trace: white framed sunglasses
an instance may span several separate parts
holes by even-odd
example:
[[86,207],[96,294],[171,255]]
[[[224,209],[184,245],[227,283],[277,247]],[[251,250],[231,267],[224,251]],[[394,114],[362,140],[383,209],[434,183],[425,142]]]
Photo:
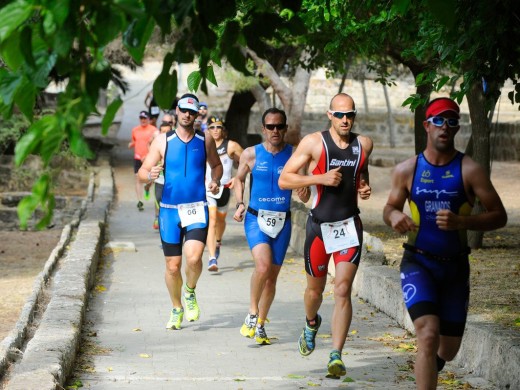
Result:
[[357,112],[357,110],[352,110],[344,112],[342,111],[338,111],[328,110],[328,112],[336,118],[338,119],[342,119],[345,115],[347,118],[348,119],[352,119],[356,116]]
[[428,118],[426,121],[433,124],[433,125],[437,127],[442,127],[446,122],[449,128],[450,126],[451,128],[459,126],[459,119],[455,118],[447,118],[440,116],[435,116]]

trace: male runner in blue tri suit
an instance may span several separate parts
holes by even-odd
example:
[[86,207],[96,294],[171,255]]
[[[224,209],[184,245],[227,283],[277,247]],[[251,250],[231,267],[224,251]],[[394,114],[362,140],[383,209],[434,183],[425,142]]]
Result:
[[[469,296],[469,263],[466,230],[492,230],[504,226],[507,221],[507,215],[500,198],[483,168],[468,156],[456,150],[454,146],[454,138],[459,129],[459,117],[460,109],[456,102],[447,98],[438,98],[430,102],[426,109],[426,119],[423,124],[427,134],[427,145],[425,151],[397,165],[392,176],[392,187],[383,214],[384,222],[400,234],[408,233],[408,242],[403,245],[405,249],[401,265],[401,278],[403,297],[416,331],[418,348],[415,366],[416,383],[418,389],[436,389],[438,373],[447,361],[451,361],[456,355],[460,347],[466,321]],[[472,207],[477,197],[486,211],[477,215],[471,215]],[[407,199],[410,205],[411,217],[402,212]]]
[[[183,249],[186,257],[186,282],[183,296],[186,309],[186,317],[188,321],[198,320],[200,313],[195,294],[195,287],[202,271],[202,255],[206,241],[208,225],[208,209],[206,199],[206,188],[213,193],[218,193],[222,171],[222,165],[217,153],[214,138],[194,129],[193,125],[198,113],[199,104],[196,95],[186,94],[179,99],[176,111],[178,119],[177,126],[173,131],[158,135],[151,144],[149,152],[139,172],[139,179],[149,182],[156,179],[164,169],[164,184],[159,214],[159,224],[162,246],[166,261],[165,279],[173,307],[166,328],[171,329],[180,329],[184,313],[181,298],[183,279],[181,273]],[[206,160],[211,170],[211,181],[207,187],[205,184]],[[164,161],[164,165],[157,165],[160,161]]]
[[[243,219],[246,211],[244,226],[247,240],[255,262],[255,269],[251,277],[250,308],[240,331],[244,337],[255,338],[256,344],[265,345],[271,343],[265,332],[264,324],[275,295],[277,278],[281,269],[291,236],[291,225],[290,206],[292,191],[279,189],[278,180],[283,167],[293,152],[293,147],[283,142],[287,126],[285,112],[276,108],[270,108],[264,112],[262,119],[264,142],[245,149],[241,156],[234,184],[235,196],[237,201],[234,219],[240,223]],[[244,204],[244,184],[248,173],[251,173],[250,184],[250,200],[247,209]],[[298,195],[305,203],[309,198],[310,193],[306,187],[298,191]]]
[[[368,199],[371,193],[368,174],[368,159],[373,147],[372,139],[352,132],[356,113],[354,101],[348,94],[340,93],[333,97],[327,114],[331,124],[329,130],[310,134],[303,138],[295,152],[284,168],[279,183],[281,188],[294,189],[311,186],[313,191],[313,204],[307,221],[304,253],[305,267],[307,274],[307,286],[304,298],[306,322],[298,342],[299,350],[304,357],[310,354],[315,350],[315,339],[322,320],[318,312],[322,302],[324,289],[327,281],[328,262],[332,254],[335,265],[334,292],[334,309],[332,317],[332,346],[327,367],[330,376],[341,376],[346,374],[346,368],[342,360],[342,352],[352,318],[352,305],[351,300],[352,284],[360,261],[363,231],[356,198]],[[303,168],[307,168],[311,175],[302,175],[299,171]]]

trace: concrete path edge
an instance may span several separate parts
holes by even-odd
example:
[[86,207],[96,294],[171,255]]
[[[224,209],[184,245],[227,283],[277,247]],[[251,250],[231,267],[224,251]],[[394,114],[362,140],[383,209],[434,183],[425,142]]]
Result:
[[[2,343],[0,349],[0,376],[4,375],[9,362],[14,362],[5,389],[14,390],[26,390],[30,389],[49,390],[62,389],[68,376],[71,372],[79,345],[81,329],[89,293],[94,284],[97,265],[102,245],[110,207],[114,193],[114,180],[108,159],[100,157],[96,185],[91,181],[82,217],[78,222],[74,238],[71,243],[72,227],[68,225],[64,228],[60,242],[49,258],[41,274],[36,278],[31,296],[24,308],[20,319],[11,333]],[[29,341],[22,353],[20,349],[36,310],[38,301],[41,297],[44,285],[50,283],[49,301],[33,337]],[[60,256],[64,254],[64,248],[70,243],[65,255],[56,266]],[[50,278],[54,268],[57,268],[55,275]]]

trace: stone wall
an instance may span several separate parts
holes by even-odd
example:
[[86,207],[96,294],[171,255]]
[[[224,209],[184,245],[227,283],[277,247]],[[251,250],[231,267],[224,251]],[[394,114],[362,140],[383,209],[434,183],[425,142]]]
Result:
[[[358,112],[358,117],[356,121],[357,130],[372,137],[378,148],[389,147],[389,131],[386,102],[382,85],[372,80],[358,81],[347,78],[343,90],[354,98]],[[512,105],[507,98],[507,92],[513,89],[511,81],[503,87],[503,95],[496,108],[493,123],[498,123],[500,137],[492,136],[492,148],[496,159],[507,160],[520,160],[520,113],[517,106]],[[319,130],[327,129],[329,125],[326,114],[332,96],[338,92],[341,81],[339,78],[327,78],[324,69],[313,71],[310,83],[302,126],[303,135]],[[411,95],[415,93],[414,79],[409,75],[395,81],[395,85],[387,88],[395,130],[396,147],[414,147],[413,125],[413,116],[408,107],[403,107],[402,103]],[[219,83],[218,87],[208,82],[208,95],[198,92],[199,99],[208,103],[210,114],[224,116],[234,91],[229,75],[225,69],[217,69],[216,76]],[[470,136],[469,112],[466,100],[461,102],[462,128],[456,139],[456,146],[463,151]],[[197,64],[183,64],[177,68],[179,75],[179,95],[187,91],[185,81],[190,72],[197,69]],[[150,80],[150,86],[161,70],[161,63],[149,61],[141,71],[143,79]],[[248,130],[248,134],[258,134],[261,130],[261,119],[258,106],[253,105]],[[276,106],[281,106],[278,98],[274,98],[270,87],[267,92]],[[447,96],[450,91],[446,89],[431,97]],[[289,80],[283,79],[289,85]]]

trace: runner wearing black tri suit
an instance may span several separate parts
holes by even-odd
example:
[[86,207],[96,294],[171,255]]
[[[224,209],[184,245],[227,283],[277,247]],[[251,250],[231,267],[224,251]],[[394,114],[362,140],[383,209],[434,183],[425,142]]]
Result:
[[319,161],[311,174],[323,174],[332,169],[341,167],[339,171],[344,179],[337,187],[318,185],[312,187],[313,195],[312,207],[307,222],[304,252],[305,268],[307,273],[315,277],[322,277],[327,275],[328,262],[331,254],[326,252],[322,231],[322,226],[326,226],[327,223],[341,221],[353,217],[352,231],[356,233],[359,244],[350,248],[346,247],[332,253],[335,264],[342,262],[349,262],[358,265],[360,260],[363,234],[363,229],[357,202],[359,184],[361,169],[366,162],[367,157],[355,133],[351,133],[348,147],[344,149],[339,148],[332,139],[329,131],[321,132],[323,148]]

